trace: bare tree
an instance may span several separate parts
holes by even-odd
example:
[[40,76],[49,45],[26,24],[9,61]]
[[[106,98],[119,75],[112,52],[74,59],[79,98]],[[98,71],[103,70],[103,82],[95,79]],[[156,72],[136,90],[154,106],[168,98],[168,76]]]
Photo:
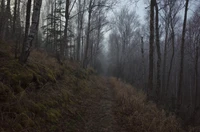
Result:
[[154,64],[153,65],[154,61],[154,11],[155,1],[153,0],[151,0],[150,7],[150,30],[149,45],[149,70],[148,85],[148,95],[150,95],[153,89],[153,80]]
[[184,61],[184,52],[185,48],[184,50],[185,46],[184,48],[185,44],[185,37],[186,27],[187,19],[187,15],[189,0],[186,0],[185,8],[185,12],[183,26],[182,34],[181,47],[181,55],[180,64],[179,79],[179,83],[177,97],[177,113],[181,112],[180,111],[180,107],[182,103],[182,93],[183,77]]
[[[35,36],[38,31],[38,27],[37,29],[39,23],[40,13],[41,6],[42,4],[42,0],[35,0],[35,3],[33,9],[32,22],[28,36],[24,36],[28,38],[25,38],[25,43],[23,45],[22,54],[21,52],[20,61],[22,63],[26,63],[27,60],[29,56],[31,50],[32,44],[32,42]],[[27,20],[28,20],[26,30],[28,30],[29,21],[30,17],[30,11],[27,9]],[[27,6],[28,9],[29,7],[30,9],[31,3],[30,5],[31,1],[32,0],[29,0]]]
[[160,76],[161,72],[161,55],[160,46],[160,42],[159,27],[159,14],[158,3],[155,1],[157,0],[153,1],[155,2],[156,14],[156,23],[155,21],[156,25],[156,40],[157,54],[158,59],[157,60],[157,79],[156,92],[157,100],[158,100],[160,95],[161,81],[161,76],[160,78],[161,74]]

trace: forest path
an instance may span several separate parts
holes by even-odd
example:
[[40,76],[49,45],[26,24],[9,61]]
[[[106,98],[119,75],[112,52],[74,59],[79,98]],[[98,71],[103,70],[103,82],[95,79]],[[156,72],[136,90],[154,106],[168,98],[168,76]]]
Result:
[[106,86],[102,89],[98,89],[98,91],[96,95],[92,95],[94,99],[91,102],[90,106],[88,106],[88,118],[86,124],[85,123],[86,128],[86,132],[120,132],[120,131],[117,125],[114,114],[113,109],[115,105],[114,94],[112,89],[110,86],[109,82],[107,80]]

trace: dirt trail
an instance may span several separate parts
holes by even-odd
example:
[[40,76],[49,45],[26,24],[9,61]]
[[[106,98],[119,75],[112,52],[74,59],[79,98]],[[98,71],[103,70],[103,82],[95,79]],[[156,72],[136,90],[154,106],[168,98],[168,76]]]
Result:
[[113,112],[113,107],[115,102],[113,96],[113,92],[109,85],[108,81],[107,83],[107,86],[103,89],[99,89],[99,90],[97,94],[98,95],[94,95],[94,103],[93,100],[88,108],[89,118],[86,123],[86,132],[115,132],[119,131],[119,127],[118,129],[117,127]]

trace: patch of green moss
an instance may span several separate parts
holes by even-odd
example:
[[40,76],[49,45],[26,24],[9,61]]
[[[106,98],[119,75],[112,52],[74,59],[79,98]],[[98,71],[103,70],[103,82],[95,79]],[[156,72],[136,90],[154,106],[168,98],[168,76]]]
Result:
[[35,123],[34,122],[30,117],[29,119],[29,116],[24,113],[21,113],[21,114],[17,116],[16,120],[19,124],[20,123],[21,126],[25,127],[29,127],[34,126]]
[[56,82],[56,79],[54,74],[49,70],[47,73],[47,75],[48,81],[55,82]]
[[10,100],[14,98],[14,96],[10,88],[2,83],[1,81],[0,84],[0,102],[5,102]]
[[1,68],[0,67],[0,71],[3,77],[3,81],[9,85],[14,89],[14,91],[20,92],[21,90],[19,88],[25,89],[27,86],[28,88],[28,86],[31,81],[33,77],[33,75],[29,70],[25,68],[21,65],[15,60],[11,60],[7,65]]
[[51,107],[56,106],[59,104],[57,100],[56,99],[53,99],[43,102],[44,105],[47,106]]
[[82,79],[87,79],[88,77],[88,75],[87,70],[83,69],[79,69],[75,71],[74,74],[77,78]]
[[48,110],[47,113],[47,120],[53,123],[57,123],[58,122],[60,117],[61,117],[61,113],[59,109],[52,109],[52,108]]
[[29,102],[28,100],[28,107],[29,111],[33,112],[34,113],[39,115],[43,115],[47,109],[46,106],[41,103],[36,103],[30,100]]
[[17,123],[13,125],[13,130],[18,131],[18,132],[23,130],[23,128],[21,124]]

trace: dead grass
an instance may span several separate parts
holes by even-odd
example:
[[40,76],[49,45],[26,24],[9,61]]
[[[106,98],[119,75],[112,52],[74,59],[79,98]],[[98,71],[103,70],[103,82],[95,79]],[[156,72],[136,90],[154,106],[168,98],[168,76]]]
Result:
[[45,51],[37,50],[32,51],[29,59],[27,64],[23,66],[16,60],[10,54],[10,47],[6,50],[0,50],[0,59],[5,61],[1,61],[0,70],[0,131],[18,131],[40,131],[45,132],[64,131],[68,132],[75,131],[80,131],[84,124],[81,115],[80,105],[82,102],[83,98],[87,96],[90,92],[89,86],[93,83],[89,81],[89,77],[91,74],[89,70],[82,70],[78,63],[72,62],[64,62],[63,66],[57,63],[56,58],[49,56]]
[[[4,42],[0,42],[0,91],[0,131],[10,131],[16,132],[20,131],[25,132],[27,131],[32,132],[36,131],[49,132],[61,131],[70,132],[78,132],[86,131],[85,125],[89,118],[94,118],[89,116],[93,111],[92,107],[97,106],[102,99],[106,87],[111,87],[114,92],[113,100],[116,100],[116,105],[114,107],[114,111],[117,123],[121,127],[123,131],[129,132],[181,132],[183,131],[178,121],[174,115],[166,115],[165,110],[159,110],[153,102],[147,102],[146,95],[130,86],[119,81],[114,78],[109,78],[109,85],[107,79],[95,75],[95,71],[91,68],[86,70],[81,68],[78,63],[70,61],[65,61],[62,66],[57,62],[56,58],[51,56],[43,50],[33,50],[28,61],[27,65],[22,66],[18,61],[14,59],[11,45],[8,45]],[[199,127],[189,129],[192,132],[198,132]]]
[[147,102],[146,97],[146,95],[140,91],[137,91],[136,89],[129,85],[121,82],[114,78],[112,78],[109,80],[114,90],[117,101],[116,111],[115,112],[119,125],[121,125],[125,131],[129,132],[180,132],[184,131],[176,118],[174,115],[169,115],[167,116],[165,111],[163,110],[159,110],[154,103],[150,102]]

